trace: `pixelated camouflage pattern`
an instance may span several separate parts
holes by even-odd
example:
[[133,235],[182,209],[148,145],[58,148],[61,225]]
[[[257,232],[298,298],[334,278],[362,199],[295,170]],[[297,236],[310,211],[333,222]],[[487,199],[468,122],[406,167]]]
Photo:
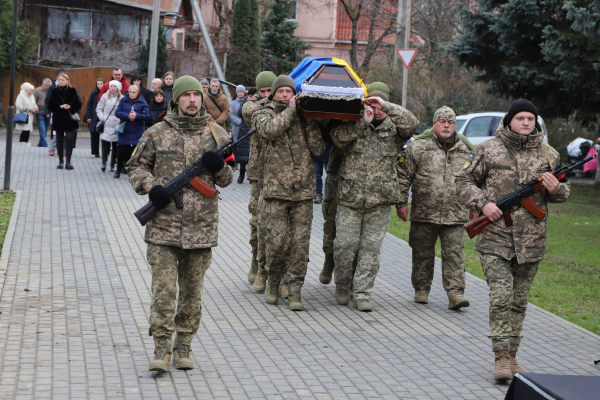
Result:
[[336,236],[335,221],[337,210],[336,190],[337,182],[337,174],[343,158],[342,153],[334,148],[331,152],[328,165],[322,204],[322,212],[324,220],[323,229],[323,251],[326,253],[333,253],[334,249],[333,242]]
[[[350,207],[339,204],[336,219],[336,227],[337,233],[334,242],[334,257],[335,263],[334,276],[336,287],[347,288],[353,287],[354,300],[370,300],[376,277],[379,269],[381,248],[390,219],[391,211],[389,204],[381,205],[366,209]],[[353,267],[356,262],[356,266],[353,276]]]
[[[262,176],[264,168],[264,160],[262,156],[262,149],[260,135],[256,134],[251,136],[250,140],[249,161],[246,168],[246,176],[249,181],[258,181],[262,187]],[[268,98],[262,99],[259,97],[257,92],[254,100],[250,100],[243,104],[242,113],[245,122],[248,127],[252,127],[252,115],[257,111],[261,110],[265,104],[269,102]]]
[[[494,138],[481,144],[475,150],[473,159],[456,178],[457,193],[462,202],[470,208],[481,211],[487,203],[497,201],[520,188],[532,180],[538,178],[544,173],[559,167],[559,153],[548,145],[551,165],[546,157],[542,148],[543,132],[538,128],[530,137],[514,133],[506,129],[501,122]],[[539,261],[543,260],[545,249],[547,216],[541,221],[523,207],[519,205],[510,212],[514,225],[510,227],[506,226],[503,217],[491,223],[477,235],[476,250],[485,254],[493,254],[508,260],[516,257],[519,264]],[[556,194],[550,194],[544,187],[530,198],[539,206],[547,211],[547,201],[559,203],[566,201],[570,193],[570,182],[560,183],[560,191]]]
[[493,351],[508,350],[518,351],[520,343],[523,324],[528,303],[527,297],[533,281],[538,270],[539,262],[523,263],[517,263],[515,259],[509,260],[490,254],[481,254],[480,260],[490,291],[490,301],[489,314],[490,332],[489,336],[492,340]]
[[263,109],[254,113],[253,118],[253,125],[261,127],[258,133],[261,137],[262,149],[265,162],[264,166],[263,187],[265,199],[276,199],[296,201],[316,198],[316,176],[312,157],[319,157],[325,150],[325,144],[316,121],[308,122],[299,118],[296,110],[279,101],[274,101],[265,105]]
[[250,212],[251,216],[249,223],[251,230],[249,244],[251,245],[252,253],[257,255],[258,251],[258,206],[261,189],[257,181],[251,181],[251,186],[250,199],[248,207],[248,211]]
[[[176,342],[190,345],[193,338],[199,327],[202,314],[202,297],[204,276],[212,261],[212,252],[211,248],[185,250],[177,247],[156,245],[149,243],[147,250],[147,260],[151,267],[152,277],[152,298],[150,310],[150,321],[149,335],[154,336],[157,345],[171,347],[172,333],[177,332]],[[177,286],[179,286],[179,296],[177,296]]]
[[434,114],[433,122],[435,122],[439,120],[445,120],[452,121],[456,122],[456,116],[455,112],[449,107],[447,106],[443,106],[437,110]]
[[266,262],[265,267],[270,281],[279,282],[285,277],[284,282],[288,284],[290,292],[300,292],[304,281],[307,269],[313,214],[313,204],[311,200],[297,201],[274,199],[264,199],[264,218],[266,250]]
[[397,204],[399,195],[397,179],[396,161],[404,145],[416,128],[418,121],[414,115],[402,107],[385,101],[383,110],[388,115],[378,127],[368,124],[362,119],[357,122],[350,122],[341,124],[332,128],[330,134],[336,148],[345,153],[339,170],[336,196],[340,205],[358,208],[369,208],[384,205]]
[[448,225],[427,223],[411,221],[409,236],[409,244],[412,249],[412,272],[411,281],[415,291],[423,290],[430,291],[434,276],[435,252],[435,245],[439,236],[441,242],[442,268],[442,282],[449,299],[455,295],[463,295],[465,288],[464,256],[463,252],[465,231],[463,225]]
[[[165,186],[167,182],[188,168],[207,151],[212,150],[227,142],[229,135],[218,125],[214,126],[219,143],[215,141],[208,124],[210,116],[202,112],[200,116],[194,118],[185,116],[167,115],[164,120],[145,131],[131,158],[126,165],[130,183],[136,193],[144,196],[156,185]],[[173,198],[165,208],[157,212],[146,225],[145,241],[152,244],[172,246],[188,249],[209,248],[217,245],[218,233],[218,195],[212,199],[191,188],[185,187],[180,191],[184,209],[178,209]],[[225,187],[233,181],[233,170],[227,164],[222,170],[214,174],[208,171],[202,172],[198,177],[209,185]]]
[[410,221],[426,222],[449,225],[464,224],[469,221],[469,210],[457,196],[455,184],[455,175],[459,174],[469,158],[471,150],[464,142],[454,137],[454,143],[447,153],[436,135],[432,133],[429,137],[422,135],[420,139],[416,139],[407,147],[405,156],[400,156],[398,167],[398,179],[399,195],[398,206],[407,206],[409,190],[412,186],[412,194],[410,216]]

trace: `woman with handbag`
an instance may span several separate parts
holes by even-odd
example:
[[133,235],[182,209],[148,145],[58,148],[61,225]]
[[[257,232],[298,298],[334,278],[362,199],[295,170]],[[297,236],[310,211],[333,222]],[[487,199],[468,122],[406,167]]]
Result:
[[96,110],[99,99],[99,94],[105,82],[103,78],[98,78],[96,81],[96,87],[91,93],[86,104],[86,111],[84,116],[84,120],[88,123],[88,127],[90,132],[91,142],[91,154],[97,158],[101,157],[100,156],[99,146],[100,142],[100,133],[96,129],[98,118],[97,120]]
[[96,110],[98,121],[96,131],[100,133],[100,137],[102,145],[102,162],[101,171],[105,172],[109,154],[111,155],[110,166],[110,171],[114,173],[114,168],[117,155],[117,143],[118,137],[115,131],[120,122],[119,118],[115,114],[116,108],[122,97],[120,92],[122,87],[121,82],[114,80],[109,82],[109,90],[103,94],[98,103]]
[[15,116],[15,129],[21,131],[20,135],[19,142],[27,143],[29,139],[30,133],[33,128],[33,120],[37,111],[37,106],[33,94],[35,89],[34,86],[27,82],[26,82],[21,85],[19,94],[16,100],[15,105],[17,114]]
[[150,120],[150,114],[149,107],[142,95],[140,88],[136,85],[131,85],[128,90],[128,93],[123,96],[117,107],[115,114],[122,121],[117,130],[118,135],[117,154],[117,170],[112,177],[119,178],[124,169],[124,165],[130,159],[133,152],[145,130],[145,123]]
[[[48,110],[53,114],[52,119],[52,128],[56,132],[59,161],[57,169],[63,169],[63,153],[66,153],[66,170],[72,170],[71,158],[73,149],[76,132],[79,127],[79,112],[82,106],[82,102],[75,88],[70,85],[68,74],[60,73],[57,79],[57,86],[52,91],[48,103]],[[65,149],[63,152],[63,144]]]

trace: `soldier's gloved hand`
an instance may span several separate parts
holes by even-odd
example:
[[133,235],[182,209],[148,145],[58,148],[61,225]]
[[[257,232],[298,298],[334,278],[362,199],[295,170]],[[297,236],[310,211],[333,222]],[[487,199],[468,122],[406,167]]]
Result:
[[221,153],[216,151],[207,151],[202,155],[202,159],[203,163],[207,170],[213,173],[219,172],[224,168],[225,164],[223,157]]
[[171,201],[170,197],[167,193],[166,189],[161,185],[156,185],[150,190],[149,195],[149,199],[153,204],[158,211],[166,207]]

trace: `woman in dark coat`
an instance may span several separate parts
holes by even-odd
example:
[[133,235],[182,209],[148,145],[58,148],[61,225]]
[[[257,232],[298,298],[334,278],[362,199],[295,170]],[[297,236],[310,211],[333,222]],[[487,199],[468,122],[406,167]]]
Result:
[[91,154],[98,158],[100,157],[99,145],[100,141],[100,133],[96,131],[97,117],[96,110],[99,98],[99,94],[105,82],[103,78],[98,78],[96,82],[97,87],[92,91],[90,95],[86,104],[86,111],[83,119],[87,122],[91,137]]
[[[246,171],[246,166],[249,160],[250,142],[249,138],[239,144],[234,150],[234,154],[235,162],[239,164],[240,168],[240,172],[239,177],[236,183],[242,184],[244,180]],[[240,138],[247,134],[249,131],[242,114],[243,103],[238,110],[238,116],[241,120],[241,124],[238,127],[238,132],[237,137]]]
[[52,129],[56,132],[59,161],[57,169],[63,169],[63,153],[66,153],[66,169],[72,170],[71,158],[76,134],[79,127],[79,119],[72,119],[72,115],[78,114],[82,107],[82,103],[77,90],[70,85],[68,74],[60,73],[57,79],[57,86],[51,91],[47,109],[53,114],[52,119]]
[[123,133],[118,133],[117,154],[117,170],[112,177],[119,178],[125,164],[130,159],[133,152],[145,130],[145,123],[150,120],[150,113],[148,105],[143,97],[139,88],[137,85],[131,85],[128,90],[128,94],[124,95],[116,109],[115,114],[122,122],[125,122],[125,127]]
[[173,87],[175,79],[175,75],[172,71],[167,71],[163,76],[163,84],[161,88],[163,91],[165,95],[165,100],[168,105],[169,103],[173,97]]
[[149,104],[149,107],[151,119],[149,121],[146,126],[148,128],[160,122],[159,118],[162,113],[167,110],[167,104],[164,93],[161,89],[157,89],[153,94],[152,98]]

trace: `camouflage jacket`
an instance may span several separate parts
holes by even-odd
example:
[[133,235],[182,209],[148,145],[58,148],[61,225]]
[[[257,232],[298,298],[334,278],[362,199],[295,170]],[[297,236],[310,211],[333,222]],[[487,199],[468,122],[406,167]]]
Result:
[[[263,185],[264,160],[262,156],[262,149],[260,135],[258,134],[253,134],[250,139],[249,161],[246,168],[247,179],[251,181],[258,181],[259,185]],[[258,99],[248,101],[243,105],[242,114],[248,128],[252,126],[252,115],[257,111],[261,110],[269,101],[268,99],[262,99],[258,98]]]
[[355,208],[369,208],[380,205],[398,203],[399,190],[397,180],[396,161],[404,145],[416,128],[418,121],[414,115],[402,107],[386,101],[382,110],[388,115],[381,124],[377,127],[363,120],[341,124],[331,129],[331,136],[335,146],[338,150],[343,152],[343,160],[339,169],[336,196],[340,204]]
[[325,150],[325,144],[316,121],[308,122],[300,119],[295,109],[289,107],[285,104],[274,101],[265,105],[263,109],[256,112],[253,117],[254,124],[260,126],[259,134],[261,138],[264,161],[264,182],[263,189],[264,197],[295,201],[308,200],[316,197],[316,177],[312,157],[320,156]]
[[448,225],[463,224],[469,222],[469,211],[456,195],[455,180],[455,175],[461,172],[464,164],[469,158],[473,146],[469,146],[462,140],[455,136],[453,145],[449,149],[447,154],[437,136],[429,129],[414,140],[400,157],[398,166],[399,200],[398,206],[407,206],[409,188],[412,184],[412,205],[410,215],[411,221]]
[[[126,165],[131,185],[137,194],[145,195],[156,185],[163,185],[193,164],[206,151],[215,149],[218,145],[207,124],[211,117],[202,109],[200,117],[193,118],[182,116],[174,116],[179,112],[175,110],[172,115],[167,115],[164,120],[145,131],[131,158]],[[181,190],[184,209],[177,209],[173,198],[166,207],[155,214],[146,226],[145,242],[158,245],[165,245],[188,249],[209,248],[217,245],[218,231],[218,196],[212,199],[200,193],[196,189],[185,187]],[[222,170],[214,174],[207,171],[200,174],[199,178],[211,186],[227,187],[233,180],[233,170],[227,164]],[[228,135],[220,126],[214,125],[216,135],[221,146],[228,141]]]
[[[481,211],[486,204],[497,201],[534,179],[558,167],[560,154],[547,145],[551,163],[548,159],[542,147],[543,134],[540,129],[528,136],[516,134],[503,127],[501,122],[496,137],[477,146],[473,156],[465,165],[462,172],[456,179],[457,193],[461,201],[469,207]],[[516,257],[519,264],[539,261],[543,259],[545,250],[547,216],[541,221],[523,207],[519,205],[510,211],[514,226],[506,227],[503,217],[494,221],[477,235],[476,250],[484,254],[492,254],[508,260]],[[560,191],[556,194],[550,194],[544,187],[530,198],[539,206],[547,211],[547,202],[565,202],[570,194],[570,182],[560,183]]]

